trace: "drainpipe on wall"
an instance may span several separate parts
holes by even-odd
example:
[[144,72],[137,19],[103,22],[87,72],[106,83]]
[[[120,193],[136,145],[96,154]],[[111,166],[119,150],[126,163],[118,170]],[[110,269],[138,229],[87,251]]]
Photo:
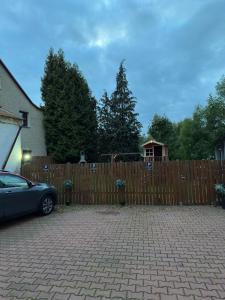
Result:
[[23,126],[20,126],[18,130],[16,135],[12,144],[5,160],[2,166],[2,170],[4,170],[7,164],[11,154],[18,138],[21,130]]

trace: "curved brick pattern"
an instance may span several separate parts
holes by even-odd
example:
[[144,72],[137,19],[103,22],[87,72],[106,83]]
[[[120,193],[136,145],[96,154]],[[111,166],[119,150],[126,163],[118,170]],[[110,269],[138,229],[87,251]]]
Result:
[[190,207],[140,206],[132,207],[100,206],[66,207],[63,212],[56,212],[47,217],[40,217],[32,216],[0,225],[0,300],[26,299],[71,300],[136,299],[147,300],[170,300],[225,299],[225,211],[219,208],[194,206]]

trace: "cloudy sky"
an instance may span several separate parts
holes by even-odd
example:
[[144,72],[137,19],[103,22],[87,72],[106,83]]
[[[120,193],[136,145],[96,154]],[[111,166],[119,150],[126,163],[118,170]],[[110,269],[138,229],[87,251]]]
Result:
[[145,132],[154,113],[165,114],[173,121],[178,121],[191,115],[195,106],[199,104],[205,104],[208,94],[214,91],[214,86],[225,72],[225,0],[37,0],[0,0],[0,56],[27,93],[36,104],[41,104],[40,85],[40,79],[43,73],[44,64],[49,48],[63,49],[67,60],[77,63],[87,80],[94,96],[99,99],[105,89],[111,93],[115,86],[115,77],[120,61],[126,59],[127,76],[130,88],[137,99],[137,111]]

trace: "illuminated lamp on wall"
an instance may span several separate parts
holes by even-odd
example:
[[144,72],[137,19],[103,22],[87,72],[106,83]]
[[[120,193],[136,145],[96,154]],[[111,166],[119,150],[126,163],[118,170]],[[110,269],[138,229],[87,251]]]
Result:
[[23,150],[22,159],[24,163],[30,162],[32,157],[32,151],[30,150]]

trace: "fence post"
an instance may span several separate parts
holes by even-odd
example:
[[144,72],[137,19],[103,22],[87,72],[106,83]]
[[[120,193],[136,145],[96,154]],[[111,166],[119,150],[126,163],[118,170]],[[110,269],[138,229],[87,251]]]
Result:
[[[66,192],[66,197],[65,202],[66,200],[66,205],[70,205],[72,201],[72,186],[67,186],[66,188],[65,186]],[[69,182],[71,179],[70,180],[71,174],[71,166],[70,162],[67,162],[66,165],[66,177],[67,179],[65,180]],[[72,184],[72,181],[71,182]]]

